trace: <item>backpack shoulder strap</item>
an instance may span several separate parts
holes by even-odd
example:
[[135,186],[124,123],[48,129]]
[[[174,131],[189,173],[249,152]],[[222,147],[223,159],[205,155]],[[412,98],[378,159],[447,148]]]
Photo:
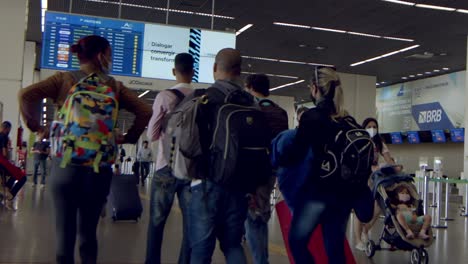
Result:
[[180,90],[176,89],[168,89],[167,91],[171,92],[173,94],[178,98],[178,102],[184,101],[182,100],[186,97],[185,96]]
[[261,106],[277,106],[277,104],[269,99],[262,99],[260,100],[259,100],[258,104]]

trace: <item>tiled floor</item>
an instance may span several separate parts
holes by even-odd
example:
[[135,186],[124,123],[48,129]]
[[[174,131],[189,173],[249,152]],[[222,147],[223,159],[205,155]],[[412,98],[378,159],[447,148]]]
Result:
[[[15,202],[18,211],[9,211],[0,205],[0,263],[53,263],[55,246],[53,214],[48,193],[48,189],[34,188],[28,183]],[[100,223],[98,232],[99,242],[99,262],[116,264],[121,263],[143,263],[145,254],[148,199],[147,189],[140,189],[145,210],[141,222],[123,222],[113,223],[110,218],[104,218]],[[456,220],[449,223],[449,228],[436,230],[435,234],[437,238],[431,248],[428,249],[431,263],[442,264],[468,263],[468,219],[458,216],[457,205],[453,204],[451,214]],[[179,209],[175,206],[166,226],[163,249],[163,263],[176,263],[181,235],[181,217]],[[286,254],[277,220],[273,218],[270,224],[270,259],[272,264],[289,263]],[[363,253],[354,251],[355,256],[358,263],[409,263],[410,254],[405,252],[378,251],[371,261]],[[225,263],[221,252],[217,249],[213,258],[214,263]],[[372,237],[376,239],[383,226],[379,221],[374,230]]]

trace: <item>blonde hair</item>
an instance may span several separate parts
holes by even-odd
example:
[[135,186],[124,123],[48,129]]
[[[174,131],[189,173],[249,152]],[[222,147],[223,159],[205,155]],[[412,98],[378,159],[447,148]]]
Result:
[[336,112],[331,116],[333,119],[342,118],[349,115],[347,111],[344,108],[344,95],[340,79],[337,73],[334,69],[330,68],[319,68],[317,73],[319,90],[321,91],[323,97],[327,98],[332,91],[334,86],[334,95],[333,100]]

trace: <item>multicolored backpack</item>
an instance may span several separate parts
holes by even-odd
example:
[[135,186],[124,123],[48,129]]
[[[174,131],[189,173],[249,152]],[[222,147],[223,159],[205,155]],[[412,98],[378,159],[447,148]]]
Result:
[[[117,151],[114,135],[114,129],[116,125],[118,113],[118,99],[113,88],[105,84],[99,76],[95,74],[91,74],[78,81],[70,90],[64,104],[58,112],[56,120],[52,123],[51,130],[51,150],[53,156],[62,159],[60,166],[64,168],[69,164],[79,165],[93,167],[95,172],[99,172],[99,167],[105,165],[111,165],[116,161]],[[71,72],[74,77],[79,73]]]

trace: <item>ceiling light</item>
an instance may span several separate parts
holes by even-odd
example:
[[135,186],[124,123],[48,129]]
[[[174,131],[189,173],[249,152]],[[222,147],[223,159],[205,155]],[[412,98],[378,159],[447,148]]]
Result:
[[47,107],[45,105],[43,108],[43,112],[46,112],[47,111]]
[[402,77],[401,79],[405,80],[409,78],[406,77]]
[[[299,79],[299,77],[294,76],[282,75],[274,74],[264,73],[265,75],[273,77],[285,78],[294,79]],[[259,74],[255,72],[240,72],[243,74],[249,74],[247,75],[255,74]]]
[[454,11],[457,9],[453,8],[440,6],[433,5],[421,4],[417,4],[414,6],[421,8],[425,8],[438,10],[449,11]]
[[236,36],[240,35],[242,33],[247,30],[254,25],[252,24],[248,24],[236,32]]
[[375,38],[382,38],[381,36],[370,34],[355,32],[348,31],[347,33],[353,35],[363,36]]
[[412,46],[402,49],[388,53],[375,57],[369,59],[354,63],[350,65],[352,67],[357,66],[362,64],[380,59],[394,55],[400,53],[416,48],[420,46],[421,45],[415,45],[413,46]]
[[415,3],[406,1],[394,0],[382,0],[386,2],[390,2],[392,3],[404,5],[413,6],[415,5]]
[[299,47],[301,48],[305,48],[309,46],[305,44],[304,44],[300,44]]
[[416,76],[414,75],[409,75],[410,78],[414,78]]
[[423,74],[419,73],[418,72],[417,76],[423,76]]
[[425,72],[425,74],[429,74],[428,75],[433,73],[431,72]]
[[47,101],[47,99],[45,97],[43,100],[43,103],[46,103]]
[[268,61],[285,63],[300,64],[316,66],[323,66],[330,67],[334,67],[334,65],[318,63],[310,62],[304,62],[287,60],[277,59],[260,57],[250,56],[242,56],[242,58],[259,60]]
[[377,83],[376,83],[377,86],[381,84]]
[[395,40],[408,42],[412,42],[415,40],[411,39],[402,38],[394,37],[385,36],[383,37],[384,39]]
[[315,49],[321,51],[321,50],[325,50],[327,48],[323,46],[316,46]]
[[450,70],[450,68],[443,68],[444,71],[446,71]]
[[346,33],[346,31],[342,30],[328,28],[318,27],[311,27],[312,29],[317,30],[332,32],[339,33]]
[[457,9],[456,12],[458,12],[468,14],[468,10],[464,9]]
[[286,87],[298,84],[303,82],[306,80],[301,80],[294,82],[278,86],[270,89],[270,91],[272,91]]
[[140,98],[144,96],[150,92],[150,90],[146,90],[146,91],[139,95],[138,97]]
[[436,69],[432,72],[440,72],[440,70]]
[[214,14],[207,13],[195,12],[183,10],[172,9],[157,7],[151,7],[153,6],[134,4],[121,2],[117,2],[105,0],[86,0],[84,1],[91,2],[110,4],[132,7],[142,8],[147,9],[151,9],[159,11],[167,12],[178,13],[193,15],[211,17],[231,20],[236,19],[234,17],[218,15]]
[[382,84],[386,84],[386,82],[384,81],[382,82],[380,83]]
[[47,117],[47,115],[45,114],[43,114],[43,118],[46,119]]
[[41,8],[43,9],[47,9],[48,7],[48,0],[41,0]]
[[272,24],[282,26],[294,27],[301,28],[309,29],[311,28],[310,26],[295,24],[287,23],[275,22]]

